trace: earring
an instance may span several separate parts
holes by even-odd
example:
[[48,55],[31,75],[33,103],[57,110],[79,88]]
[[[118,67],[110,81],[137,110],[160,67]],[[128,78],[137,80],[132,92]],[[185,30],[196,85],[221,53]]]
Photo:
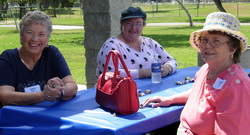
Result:
[[232,59],[233,59],[233,55],[230,55],[229,58]]

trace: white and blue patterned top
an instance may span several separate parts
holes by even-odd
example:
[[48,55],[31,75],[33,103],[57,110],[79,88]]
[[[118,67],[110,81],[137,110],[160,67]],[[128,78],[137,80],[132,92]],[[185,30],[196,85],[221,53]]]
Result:
[[[151,68],[151,62],[153,59],[155,53],[157,53],[158,54],[162,64],[163,64],[167,63],[173,67],[173,72],[171,73],[174,73],[177,68],[177,63],[175,59],[169,55],[169,54],[159,43],[154,40],[150,38],[141,36],[142,42],[141,47],[141,51],[137,51],[116,37],[113,36],[108,39],[103,45],[100,50],[97,57],[97,61],[98,65],[96,71],[96,77],[97,77],[102,73],[106,60],[107,56],[110,51],[111,50],[115,50],[119,51],[123,58],[130,73],[133,78],[139,78],[139,69],[146,69]],[[110,60],[107,71],[113,72],[114,71],[114,67],[112,61],[113,60]],[[126,74],[121,64],[119,64],[119,70],[122,76],[126,76]]]

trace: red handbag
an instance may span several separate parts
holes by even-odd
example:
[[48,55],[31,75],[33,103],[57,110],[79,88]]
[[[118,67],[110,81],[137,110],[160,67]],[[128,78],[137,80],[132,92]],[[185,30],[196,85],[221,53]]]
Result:
[[[96,89],[96,99],[97,103],[103,107],[115,112],[123,115],[130,114],[137,112],[139,108],[139,102],[136,83],[134,81],[131,76],[123,59],[118,51],[112,50],[111,50],[108,55],[105,64],[103,72],[98,78]],[[124,77],[120,76],[120,73],[118,69],[118,59],[120,60],[123,67],[128,77]],[[115,70],[113,74],[113,72],[106,72],[110,58],[112,55],[112,59],[114,66]]]

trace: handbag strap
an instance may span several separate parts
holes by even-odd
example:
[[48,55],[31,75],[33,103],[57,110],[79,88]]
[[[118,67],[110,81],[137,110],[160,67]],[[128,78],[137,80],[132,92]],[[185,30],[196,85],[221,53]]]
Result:
[[[130,72],[129,72],[127,67],[124,61],[124,60],[121,55],[118,51],[115,50],[113,51],[118,57],[115,58],[119,58],[120,61],[128,77],[132,77],[131,76]],[[120,73],[118,69],[119,69],[118,66],[118,61],[117,59],[116,63],[117,61],[116,66],[115,68],[119,74],[120,76]]]
[[[116,82],[117,78],[117,76],[120,76],[120,73],[118,69],[118,59],[119,59],[127,75],[127,76],[131,78],[131,76],[125,63],[122,57],[118,51],[116,50],[111,50],[108,55],[106,60],[103,72],[101,85],[102,87],[104,82],[105,77],[104,79],[107,70],[110,58],[112,55],[112,60],[114,65],[115,71],[114,71],[113,82]],[[117,83],[112,83],[115,84]]]

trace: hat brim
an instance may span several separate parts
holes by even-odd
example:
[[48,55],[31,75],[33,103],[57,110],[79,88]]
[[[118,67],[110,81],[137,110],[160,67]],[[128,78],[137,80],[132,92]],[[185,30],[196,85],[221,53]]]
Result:
[[133,18],[144,18],[144,16],[128,16],[121,18],[121,20]]
[[196,31],[191,33],[189,43],[190,41],[191,46],[196,50],[199,52],[200,52],[200,48],[198,40],[202,33],[202,32],[211,31],[218,31],[223,32],[240,40],[240,44],[241,52],[244,52],[247,48],[248,44],[248,40],[246,36],[240,32],[239,31],[235,31],[228,29],[227,29],[223,27],[216,26],[216,27],[203,28],[203,29]]

